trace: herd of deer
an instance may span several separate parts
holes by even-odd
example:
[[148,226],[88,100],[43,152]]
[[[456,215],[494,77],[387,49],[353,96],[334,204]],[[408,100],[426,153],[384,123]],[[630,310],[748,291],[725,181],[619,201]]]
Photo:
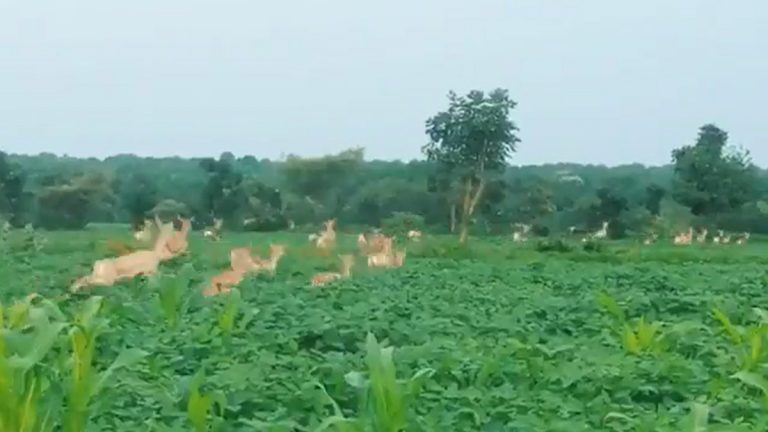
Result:
[[[700,243],[706,243],[710,232],[705,228],[695,234],[693,228],[689,228],[688,231],[680,233],[674,237],[673,242],[676,245],[689,245],[695,242]],[[739,236],[735,237],[729,234],[727,236],[723,230],[718,230],[717,235],[712,237],[713,244],[729,244],[733,242],[739,245],[744,245],[750,240],[750,233],[746,232]],[[513,242],[526,242],[528,233],[531,229],[531,225],[521,224],[513,224]],[[605,221],[599,230],[592,233],[588,233],[582,238],[582,242],[586,242],[590,240],[600,240],[608,237],[609,222]],[[642,241],[646,245],[650,245],[656,243],[660,237],[657,233],[652,233]],[[569,227],[569,234],[574,235],[579,232],[576,227]]]
[[[686,232],[679,233],[674,238],[673,243],[676,245],[690,245],[694,243],[694,241],[698,243],[707,243],[709,232],[707,229],[703,229],[695,234],[693,228],[689,228]],[[712,244],[729,244],[733,242],[739,245],[744,245],[750,240],[750,233],[746,232],[736,237],[729,234],[727,236],[723,230],[718,230],[717,235],[712,237]],[[658,237],[656,234],[650,239],[646,239],[645,244],[652,244]]]
[[[156,216],[154,220],[145,220],[143,227],[133,233],[137,241],[148,244],[154,240],[153,248],[144,250],[128,251],[119,257],[97,260],[93,265],[91,274],[81,277],[70,288],[74,292],[83,288],[95,286],[111,286],[120,281],[131,279],[141,275],[152,275],[157,273],[160,264],[186,253],[188,245],[188,236],[191,229],[191,220],[176,217],[181,229],[176,230],[173,223],[164,223]],[[203,291],[203,296],[214,296],[228,293],[248,275],[266,272],[274,275],[280,260],[284,255],[286,250],[285,245],[271,244],[269,258],[254,256],[250,248],[235,248],[230,251],[230,268],[212,278],[210,283]],[[395,237],[389,237],[377,232],[367,237],[363,234],[358,235],[358,247],[361,254],[366,257],[369,268],[395,268],[404,265],[407,250],[394,250]],[[311,286],[323,286],[336,280],[351,277],[351,270],[355,260],[354,255],[339,255],[341,262],[340,272],[324,272],[314,275],[311,280]],[[310,239],[321,252],[327,255],[336,245],[335,219],[324,222],[324,230],[317,234],[311,234]],[[216,220],[213,227],[206,228],[203,232],[204,237],[213,240],[220,240],[221,220]],[[420,231],[409,231],[408,236],[409,240],[418,241],[422,235]]]

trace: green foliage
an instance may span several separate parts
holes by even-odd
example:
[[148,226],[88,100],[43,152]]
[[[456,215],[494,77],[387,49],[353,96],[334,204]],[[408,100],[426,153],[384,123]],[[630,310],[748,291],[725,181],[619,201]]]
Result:
[[21,166],[17,163],[9,162],[6,153],[0,151],[0,217],[8,221],[12,226],[20,226],[25,216],[26,207],[28,206],[28,195],[25,191],[26,176]]
[[[764,392],[766,356],[764,325],[766,312],[749,308],[766,302],[766,260],[761,239],[741,248],[641,246],[634,241],[608,242],[605,252],[584,253],[579,238],[562,240],[574,250],[554,254],[537,252],[535,241],[522,244],[491,236],[463,245],[450,236],[433,235],[409,246],[404,268],[376,271],[356,267],[351,278],[320,290],[308,287],[313,274],[335,267],[335,257],[316,256],[301,233],[231,233],[215,244],[192,236],[187,262],[164,266],[161,275],[92,291],[104,298],[71,297],[56,305],[41,300],[3,308],[3,371],[13,370],[14,388],[0,386],[0,409],[12,409],[12,418],[34,419],[35,430],[73,430],[85,423],[85,430],[218,430],[313,431],[325,425],[328,430],[504,430],[683,431],[706,424],[708,430],[765,430],[768,420]],[[0,276],[11,281],[2,298],[20,297],[32,286],[55,296],[99,254],[88,245],[113,235],[112,231],[51,232],[45,256],[30,257],[21,265],[14,251],[0,259]],[[208,278],[228,265],[226,255],[233,246],[285,243],[290,249],[275,278],[251,277],[241,283],[236,294],[207,300],[198,291]],[[339,254],[355,250],[355,235],[338,233]],[[722,314],[710,313],[715,304]]]
[[406,238],[405,235],[411,230],[424,230],[424,219],[422,216],[410,213],[402,212],[396,212],[390,217],[382,220],[381,225],[385,233],[389,235],[397,235]]
[[540,252],[554,252],[565,253],[573,251],[573,246],[566,241],[562,239],[545,239],[543,240],[539,240],[536,244],[536,250]]
[[694,215],[710,215],[739,207],[751,199],[755,181],[755,170],[751,163],[748,153],[726,149],[728,136],[726,132],[711,124],[701,126],[696,144],[692,146],[684,146],[672,152],[675,168],[676,180],[673,185],[673,194],[680,203],[690,207]]
[[48,229],[82,229],[89,221],[91,214],[105,206],[110,206],[114,199],[113,192],[110,187],[110,183],[104,175],[96,173],[76,177],[64,183],[48,186],[39,193],[37,199],[37,224]]
[[426,132],[430,140],[422,149],[428,159],[437,163],[443,183],[458,183],[453,189],[459,190],[460,201],[452,203],[461,207],[461,225],[460,238],[463,243],[467,239],[470,220],[478,204],[489,181],[489,174],[503,171],[506,166],[507,159],[515,152],[519,139],[516,134],[517,128],[509,117],[511,111],[516,105],[506,90],[496,89],[488,94],[475,90],[470,92],[465,96],[459,96],[452,91],[448,94],[449,104],[448,109],[437,114],[426,121]]

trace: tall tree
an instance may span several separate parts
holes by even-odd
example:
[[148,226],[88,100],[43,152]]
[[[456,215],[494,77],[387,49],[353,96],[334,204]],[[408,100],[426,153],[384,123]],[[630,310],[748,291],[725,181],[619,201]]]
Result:
[[18,164],[8,161],[5,153],[0,151],[0,215],[4,216],[12,225],[17,226],[21,225],[22,220],[27,201],[27,195],[25,192],[25,185],[26,177],[22,169]]
[[740,207],[751,199],[756,177],[755,169],[751,162],[748,152],[727,148],[728,133],[711,123],[700,127],[697,143],[676,149],[672,153],[675,176],[673,184],[673,196],[675,200],[689,207],[694,215],[712,215]]
[[314,206],[323,209],[323,217],[334,217],[343,209],[351,194],[349,189],[357,185],[353,182],[363,163],[364,152],[361,147],[347,150],[335,155],[331,155],[318,158],[301,158],[297,156],[289,156],[282,168],[284,182],[288,190]]
[[242,192],[241,185],[243,181],[243,176],[234,166],[232,156],[224,153],[219,160],[207,158],[200,161],[200,167],[206,172],[208,177],[207,182],[202,192],[202,202],[203,210],[208,213],[208,218],[219,217],[224,218],[228,223],[232,223],[236,216],[239,206],[242,201]]
[[656,184],[653,184],[646,187],[646,194],[644,204],[645,207],[651,215],[655,216],[659,216],[661,212],[661,203],[666,195],[666,190],[662,187]]
[[157,188],[154,182],[149,176],[142,173],[136,173],[131,175],[126,179],[120,179],[115,186],[122,208],[128,213],[131,223],[134,228],[139,226],[152,208],[158,203],[158,193]]
[[449,104],[448,109],[437,114],[426,121],[426,132],[430,140],[422,149],[429,160],[437,162],[438,168],[450,174],[453,181],[459,183],[462,196],[461,200],[460,241],[465,242],[468,237],[469,222],[491,176],[497,175],[505,169],[507,159],[516,151],[516,144],[520,141],[515,133],[518,129],[509,117],[510,112],[516,105],[506,90],[496,89],[488,94],[475,90],[470,92],[465,96],[459,96],[453,92],[448,94]]

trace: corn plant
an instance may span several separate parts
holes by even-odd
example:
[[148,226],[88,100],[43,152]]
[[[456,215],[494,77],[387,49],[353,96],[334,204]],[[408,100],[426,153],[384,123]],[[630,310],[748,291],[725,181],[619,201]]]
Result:
[[184,308],[184,294],[188,284],[188,279],[180,275],[176,277],[162,277],[153,279],[153,283],[156,287],[159,305],[165,322],[171,330],[176,329],[181,319]]
[[54,426],[50,410],[43,411],[43,386],[47,379],[42,363],[57,342],[60,334],[66,327],[61,313],[53,303],[44,300],[38,305],[32,305],[32,298],[29,297],[23,301],[15,304],[6,310],[0,304],[0,372],[0,431],[34,432],[51,431]]
[[225,303],[218,317],[218,327],[222,334],[226,336],[230,335],[234,329],[236,318],[239,312],[241,303],[241,298],[239,290],[234,287],[226,297]]
[[661,330],[661,324],[657,322],[646,322],[645,317],[641,317],[634,323],[627,319],[624,311],[618,303],[611,297],[607,294],[601,292],[597,297],[597,302],[612,318],[614,322],[613,331],[621,342],[626,352],[630,354],[638,356],[647,353],[657,353],[663,351],[665,347],[664,336]]
[[69,432],[79,432],[85,429],[89,416],[89,407],[93,397],[101,391],[115,370],[128,366],[139,361],[147,354],[143,351],[134,349],[122,352],[114,362],[103,372],[99,373],[94,370],[93,363],[97,339],[107,328],[108,320],[97,316],[102,307],[102,297],[91,297],[85,303],[82,309],[76,316],[69,332],[71,344],[71,358],[69,392],[67,404],[67,410],[64,417],[64,431]]
[[755,307],[754,311],[761,319],[760,324],[743,327],[735,325],[732,323],[726,314],[717,308],[713,308],[712,312],[714,317],[720,324],[722,328],[727,335],[732,345],[735,350],[734,354],[739,364],[739,371],[751,371],[766,360],[766,351],[764,348],[765,339],[768,334],[768,313]]
[[[0,306],[0,394],[0,431],[36,432],[49,431],[59,425],[64,432],[80,432],[86,429],[90,404],[94,397],[105,385],[112,373],[118,368],[131,364],[144,356],[143,352],[136,350],[123,352],[112,365],[102,373],[94,372],[93,361],[97,338],[107,326],[107,321],[97,316],[102,304],[100,297],[91,297],[84,305],[71,324],[67,323],[64,316],[55,304],[44,299],[33,305],[31,296],[24,300],[5,310]],[[58,343],[69,339],[71,351],[69,362],[58,364],[51,353]],[[63,379],[66,383],[66,395],[58,393],[55,383]],[[68,338],[62,336],[66,329]]]
[[360,398],[357,418],[346,418],[338,405],[328,394],[321,384],[317,384],[333,407],[334,415],[323,422],[318,429],[318,432],[333,428],[338,432],[361,432],[365,431],[384,432],[398,432],[406,430],[410,403],[418,394],[425,379],[435,372],[431,369],[422,369],[405,382],[398,380],[393,359],[393,347],[382,347],[374,336],[369,332],[366,343],[366,354],[367,376],[360,372],[350,372],[345,377],[347,383],[359,390]]
[[187,416],[195,432],[205,432],[209,430],[209,423],[208,419],[214,408],[218,408],[218,417],[221,418],[226,404],[226,400],[223,394],[219,392],[215,392],[204,394],[200,392],[200,387],[204,380],[204,376],[202,372],[198,372],[193,379],[191,383],[189,397],[187,405]]

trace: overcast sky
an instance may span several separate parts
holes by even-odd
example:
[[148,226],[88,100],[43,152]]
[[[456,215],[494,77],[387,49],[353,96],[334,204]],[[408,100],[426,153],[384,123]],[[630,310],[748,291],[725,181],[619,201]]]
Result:
[[731,143],[750,149],[756,163],[768,167],[768,2],[761,0],[647,0],[640,2],[608,0],[392,0],[375,2],[355,0],[208,1],[0,0],[0,149],[16,153],[49,152],[101,157],[119,153],[195,156],[219,154],[224,151],[273,158],[285,153],[318,155],[356,146],[366,146],[368,158],[405,159],[420,157],[426,118],[446,106],[446,92],[505,87],[519,104],[513,113],[522,141],[513,163],[527,164],[564,161],[615,164],[635,162],[665,164],[673,148],[694,142],[698,126],[711,121],[730,132]]

